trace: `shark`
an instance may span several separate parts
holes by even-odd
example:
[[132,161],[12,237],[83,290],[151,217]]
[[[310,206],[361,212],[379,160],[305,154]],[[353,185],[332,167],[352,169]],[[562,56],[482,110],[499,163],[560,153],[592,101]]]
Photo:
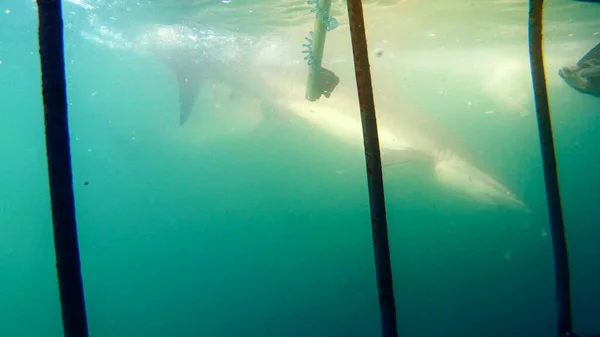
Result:
[[[349,146],[363,147],[362,129],[353,64],[346,61],[348,73],[328,98],[322,97],[316,101],[310,101],[305,98],[307,67],[301,62],[301,51],[292,47],[281,37],[262,37],[246,36],[233,32],[225,32],[203,26],[175,25],[152,25],[145,28],[137,43],[139,47],[157,56],[173,74],[178,87],[179,123],[183,128],[189,119],[193,117],[195,103],[202,86],[207,82],[225,83],[233,92],[240,92],[265,102],[265,113],[285,121],[303,123],[328,135]],[[423,116],[403,108],[393,93],[380,95],[376,92],[376,109],[383,166],[387,170],[390,166],[412,163],[421,163],[430,167],[434,178],[440,185],[467,196],[478,202],[528,211],[527,206],[512,191],[469,160],[469,156],[451,147],[449,142],[439,137],[441,131],[428,128],[429,124]],[[328,43],[333,39],[349,42],[349,32],[342,32],[335,36],[328,36]]]

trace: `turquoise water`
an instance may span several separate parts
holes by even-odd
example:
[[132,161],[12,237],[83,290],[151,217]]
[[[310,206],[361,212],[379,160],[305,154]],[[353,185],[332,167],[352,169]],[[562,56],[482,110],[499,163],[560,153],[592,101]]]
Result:
[[[207,89],[200,94],[196,111],[205,111],[208,125],[196,122],[197,132],[177,126],[176,85],[169,71],[153,57],[117,47],[129,38],[105,34],[100,42],[89,35],[100,27],[128,30],[142,22],[176,23],[197,20],[252,34],[282,34],[289,26],[303,34],[312,25],[303,2],[267,2],[263,6],[233,1],[228,8],[221,1],[64,3],[73,167],[84,283],[91,336],[292,336],[380,336],[379,317],[363,153],[360,148],[348,147],[309,126],[268,121],[248,127],[237,112],[255,110],[247,100],[232,104],[220,98],[220,111]],[[515,108],[514,92],[494,97],[479,80],[490,75],[458,75],[458,70],[440,63],[442,70],[394,63],[394,76],[403,79],[397,94],[437,120],[527,204],[532,214],[481,204],[439,187],[419,165],[403,165],[384,171],[400,336],[553,336],[555,320],[553,266],[536,124],[530,100]],[[0,171],[0,336],[61,336],[61,329],[47,182],[34,3],[1,2],[0,28],[0,145],[4,156]],[[595,173],[599,160],[600,109],[597,99],[579,94],[564,85],[551,85],[550,93],[571,262],[575,330],[583,336],[600,331],[597,318],[600,311],[598,227],[600,178]],[[520,2],[476,4],[473,13],[464,12],[464,3],[440,2],[438,7],[408,2],[400,8],[390,2],[370,2],[371,9],[382,17],[367,16],[367,24],[395,13],[406,19],[405,33],[398,29],[399,21],[377,21],[398,49],[434,50],[444,43],[417,38],[418,28],[447,31],[446,47],[457,37],[503,47],[523,46],[522,34],[526,27],[526,5]],[[597,6],[558,1],[549,3],[548,51],[562,50],[564,40],[584,44],[568,61],[574,62],[598,41]],[[334,12],[345,30],[343,2],[334,2]],[[509,78],[499,87],[520,88],[516,78]],[[232,133],[225,127],[231,124],[247,128]],[[436,92],[454,87],[462,88],[443,96]],[[454,48],[468,55],[473,45]],[[335,49],[326,54],[351,59]],[[445,13],[449,27],[444,27],[439,13]],[[531,113],[522,116],[516,111],[523,106]],[[549,82],[556,81],[554,72],[548,71]]]

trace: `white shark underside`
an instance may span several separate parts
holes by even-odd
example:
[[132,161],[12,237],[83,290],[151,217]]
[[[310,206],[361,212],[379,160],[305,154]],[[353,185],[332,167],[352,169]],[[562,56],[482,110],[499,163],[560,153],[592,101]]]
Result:
[[[196,98],[203,83],[208,80],[227,84],[231,88],[266,102],[285,118],[299,120],[336,138],[351,145],[362,147],[362,130],[352,63],[347,63],[334,70],[342,80],[329,99],[323,97],[314,103],[304,99],[307,69],[305,65],[298,63],[292,64],[284,62],[292,55],[302,55],[299,49],[289,48],[279,40],[248,38],[236,34],[220,35],[207,29],[178,26],[153,26],[147,28],[137,43],[145,49],[156,53],[175,74],[179,88],[180,114],[180,124],[184,124],[191,116]],[[439,139],[440,130],[428,130],[427,122],[420,116],[403,109],[392,91],[388,95],[377,90],[376,98],[379,133],[383,164],[388,165],[410,161],[418,161],[432,165],[435,177],[442,185],[467,194],[480,202],[502,205],[525,209],[525,205],[508,189],[491,177],[470,163],[449,146],[447,141]],[[328,36],[328,44],[333,39],[349,43],[348,32],[342,32]]]

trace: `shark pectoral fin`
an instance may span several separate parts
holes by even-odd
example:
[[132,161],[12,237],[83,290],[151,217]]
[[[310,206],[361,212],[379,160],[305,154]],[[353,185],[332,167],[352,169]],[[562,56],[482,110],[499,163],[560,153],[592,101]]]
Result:
[[275,111],[275,107],[271,102],[263,100],[260,104],[260,108],[266,120],[271,120],[275,119],[276,116]]
[[193,108],[200,90],[200,88],[204,81],[202,77],[197,75],[192,72],[191,74],[181,71],[176,72],[177,77],[179,94],[180,114],[180,125],[185,124],[190,117]]
[[398,150],[393,150],[387,149],[381,151],[382,166],[385,167],[410,163],[420,160],[423,160],[424,158],[423,154],[417,151],[412,149]]

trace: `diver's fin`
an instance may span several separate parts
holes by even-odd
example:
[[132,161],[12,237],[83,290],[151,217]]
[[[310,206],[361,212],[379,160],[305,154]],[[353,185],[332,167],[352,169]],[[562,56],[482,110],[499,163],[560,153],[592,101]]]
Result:
[[385,167],[404,164],[413,162],[418,161],[423,161],[425,158],[424,154],[412,149],[400,150],[391,150],[387,149],[381,151],[382,166]]
[[180,116],[180,125],[183,125],[188,120],[190,116],[200,90],[201,85],[203,84],[204,80],[197,71],[187,72],[182,69],[177,69],[175,73],[177,77],[179,94]]
[[594,63],[594,60],[599,61],[600,59],[600,43],[599,43],[586,54],[578,61],[577,66],[583,68],[588,67],[590,62]]

